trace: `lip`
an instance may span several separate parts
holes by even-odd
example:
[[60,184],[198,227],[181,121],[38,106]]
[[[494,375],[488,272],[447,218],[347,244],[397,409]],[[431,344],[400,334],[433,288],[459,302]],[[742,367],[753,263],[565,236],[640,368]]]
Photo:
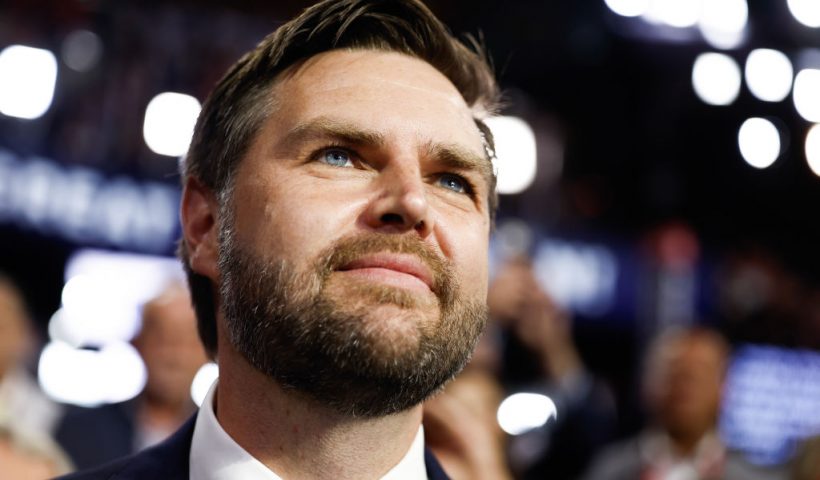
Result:
[[356,259],[342,266],[338,270],[344,272],[358,273],[369,276],[399,276],[395,274],[415,277],[415,283],[422,282],[430,291],[434,291],[434,286],[433,275],[430,269],[420,260],[415,256],[406,254],[386,253],[369,254]]

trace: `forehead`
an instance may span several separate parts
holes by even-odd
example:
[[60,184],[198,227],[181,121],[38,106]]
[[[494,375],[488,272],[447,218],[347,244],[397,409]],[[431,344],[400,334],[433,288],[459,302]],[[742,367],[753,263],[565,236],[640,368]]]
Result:
[[657,355],[657,359],[665,364],[688,364],[700,366],[705,363],[719,364],[725,361],[725,355],[719,343],[708,336],[700,335],[693,335],[672,339],[662,344]]
[[0,321],[9,320],[19,321],[23,314],[23,307],[21,298],[15,289],[1,282],[0,283]]
[[466,103],[454,85],[442,74],[428,63],[405,54],[372,50],[333,50],[313,56],[289,70],[274,84],[275,110],[273,117],[276,123],[290,124],[318,117],[331,117],[367,128],[397,135],[412,136],[424,143],[444,141],[461,145],[478,153],[484,152],[480,134],[474,122],[474,112]]

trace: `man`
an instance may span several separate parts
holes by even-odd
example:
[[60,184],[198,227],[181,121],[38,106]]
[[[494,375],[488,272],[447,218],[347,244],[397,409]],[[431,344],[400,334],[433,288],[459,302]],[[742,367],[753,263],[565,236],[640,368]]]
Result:
[[729,349],[722,337],[710,330],[698,327],[672,330],[662,335],[651,345],[647,358],[644,382],[644,394],[653,424],[638,437],[605,450],[596,460],[587,476],[587,480],[651,479],[664,480],[757,480],[782,478],[781,473],[753,467],[736,452],[728,451],[721,441],[716,430],[724,377]]
[[176,430],[189,418],[195,407],[191,397],[191,385],[196,372],[207,360],[196,332],[196,320],[187,287],[174,282],[142,307],[142,329],[132,342],[145,363],[147,376],[145,387],[139,396],[129,401],[92,408],[74,407],[68,410],[56,430],[56,438],[78,468],[89,468],[137,451],[160,442]]
[[554,402],[558,413],[546,424],[510,438],[509,456],[512,467],[520,479],[577,479],[583,472],[593,455],[613,437],[616,418],[615,403],[609,389],[588,370],[572,336],[572,317],[556,303],[540,285],[531,261],[523,257],[513,257],[500,266],[490,286],[488,302],[491,319],[507,329],[504,379],[512,392],[528,391],[544,394]]
[[77,478],[303,479],[447,478],[423,444],[421,404],[464,366],[486,320],[487,247],[495,201],[491,138],[481,119],[490,109],[498,91],[484,58],[454,40],[440,22],[417,0],[335,0],[322,2],[277,30],[231,69],[205,103],[186,162],[183,181],[181,254],[188,272],[201,335],[206,348],[219,362],[220,378],[196,416],[169,441],[138,456]]

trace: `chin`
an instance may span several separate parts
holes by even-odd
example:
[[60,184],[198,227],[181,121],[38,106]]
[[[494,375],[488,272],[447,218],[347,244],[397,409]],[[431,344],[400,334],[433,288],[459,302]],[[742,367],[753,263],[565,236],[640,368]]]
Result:
[[430,331],[438,320],[438,313],[428,313],[413,311],[394,305],[387,305],[383,304],[369,307],[366,313],[358,315],[363,321],[362,330],[363,335],[371,344],[372,349],[389,358],[403,356],[415,353],[418,349],[424,332]]

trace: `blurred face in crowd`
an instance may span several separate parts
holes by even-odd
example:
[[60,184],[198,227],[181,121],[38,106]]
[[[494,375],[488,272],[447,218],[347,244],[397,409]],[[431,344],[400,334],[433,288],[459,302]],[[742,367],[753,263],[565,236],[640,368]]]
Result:
[[28,318],[22,301],[16,289],[4,281],[0,279],[0,379],[17,364],[22,361],[28,351],[31,341]]
[[144,393],[153,399],[169,405],[179,405],[190,401],[190,389],[193,378],[198,370],[206,361],[206,355],[197,335],[195,314],[192,308],[187,290],[180,287],[173,287],[157,298],[146,304],[143,310],[143,324],[140,333],[134,340],[134,344],[140,353],[146,365],[148,377]]
[[647,390],[649,405],[661,425],[673,436],[700,436],[715,427],[720,404],[723,381],[726,365],[726,349],[716,338],[706,334],[692,334],[669,339],[663,342],[656,350],[651,358],[647,381]]
[[422,401],[464,365],[486,319],[487,255],[490,220],[488,201],[491,169],[471,111],[453,85],[429,64],[402,54],[364,50],[336,50],[316,55],[286,72],[274,87],[275,108],[235,173],[233,194],[220,230],[220,268],[223,308],[231,342],[256,368],[334,408],[355,415],[381,415],[402,410]]

